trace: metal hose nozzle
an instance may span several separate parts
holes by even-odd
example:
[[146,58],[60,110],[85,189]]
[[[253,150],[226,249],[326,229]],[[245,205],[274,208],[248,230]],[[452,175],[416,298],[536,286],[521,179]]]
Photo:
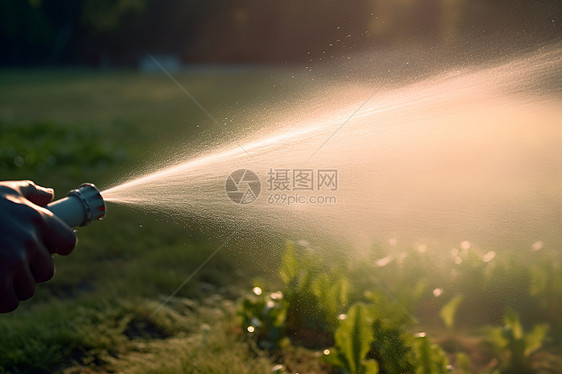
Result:
[[99,220],[103,218],[105,214],[105,204],[100,192],[92,183],[84,183],[77,189],[71,190],[67,197],[61,199],[48,204],[46,208],[63,221],[70,227],[84,226],[93,220]]

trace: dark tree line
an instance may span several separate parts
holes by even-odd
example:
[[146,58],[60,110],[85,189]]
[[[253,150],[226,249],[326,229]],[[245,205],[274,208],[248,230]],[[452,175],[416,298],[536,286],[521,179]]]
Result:
[[346,54],[351,49],[389,45],[401,45],[425,43],[453,44],[477,38],[482,40],[517,39],[528,42],[559,38],[562,4],[559,0],[250,0],[0,0],[0,65],[93,65],[108,64],[116,66],[134,65],[145,51],[177,55],[185,62],[276,63],[306,61],[310,54],[321,57],[328,49],[330,54]]

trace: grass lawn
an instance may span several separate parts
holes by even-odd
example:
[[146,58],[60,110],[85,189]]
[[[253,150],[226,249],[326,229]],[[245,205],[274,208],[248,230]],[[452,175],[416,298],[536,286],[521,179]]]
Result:
[[[235,301],[268,261],[256,265],[246,259],[242,249],[220,253],[186,286],[177,293],[178,300],[185,298],[186,305],[163,306],[156,315],[151,315],[162,300],[183,282],[221,242],[226,234],[218,229],[203,229],[190,222],[177,222],[163,215],[154,215],[110,205],[105,221],[78,230],[79,244],[71,257],[56,257],[56,275],[51,282],[39,285],[34,298],[21,304],[16,312],[0,316],[0,367],[7,372],[74,372],[73,366],[91,366],[100,370],[163,372],[268,372],[274,364],[252,350],[231,332],[234,327]],[[194,154],[202,139],[211,137],[219,140],[225,136],[164,74],[145,74],[127,71],[111,72],[77,71],[31,71],[0,71],[0,167],[3,179],[31,179],[40,184],[54,187],[59,198],[84,181],[94,182],[100,189],[114,184],[159,159],[164,160],[178,150],[188,156]],[[177,78],[218,118],[227,117],[237,109],[268,93],[275,77],[268,72],[204,70],[177,74]]]

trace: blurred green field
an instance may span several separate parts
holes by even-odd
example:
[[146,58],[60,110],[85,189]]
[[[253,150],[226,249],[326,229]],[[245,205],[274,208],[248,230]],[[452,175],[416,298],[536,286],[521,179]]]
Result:
[[[456,372],[509,373],[518,351],[523,360],[521,372],[560,373],[562,349],[560,248],[545,247],[513,256],[509,251],[493,253],[463,244],[452,254],[417,248],[398,248],[393,245],[377,246],[358,264],[339,253],[341,261],[329,262],[334,256],[320,256],[306,244],[285,246],[284,238],[236,239],[217,255],[163,307],[158,307],[229,235],[218,227],[201,227],[197,223],[110,204],[104,221],[78,230],[79,244],[71,257],[57,257],[55,279],[37,287],[36,295],[10,314],[0,316],[0,373],[94,373],[98,372],[197,373],[370,373],[376,360],[382,373],[393,373],[392,363],[400,362],[413,373]],[[92,182],[102,188],[111,186],[148,167],[182,154],[186,157],[211,144],[229,139],[164,75],[124,71],[92,71],[0,70],[0,168],[3,179],[31,179],[42,185],[54,187],[59,197],[84,182]],[[180,73],[176,76],[211,113],[244,132],[259,124],[252,122],[252,109],[283,98],[303,87],[289,79],[283,71],[200,69]],[[409,320],[366,275],[364,269],[372,272],[413,316]],[[345,346],[346,329],[360,337],[373,321],[380,340],[350,338]],[[359,357],[354,371],[346,358],[360,351],[367,358]],[[423,327],[433,340],[418,334]],[[333,254],[339,248],[323,248]],[[342,323],[346,314],[355,317]]]
[[[195,350],[182,359],[175,357],[176,343],[170,345],[175,360],[191,362],[192,368],[210,367],[203,372],[224,372],[226,367],[235,369],[238,361],[239,372],[256,372],[258,365],[270,368],[258,359],[246,365],[243,358],[249,354],[245,344],[240,347],[227,335],[232,302],[240,295],[239,286],[249,286],[253,275],[268,261],[254,265],[241,254],[219,253],[178,296],[202,300],[214,296],[207,307],[193,306],[187,315],[178,316],[165,308],[160,312],[162,325],[154,326],[148,317],[159,303],[185,280],[224,239],[219,229],[204,230],[188,222],[178,222],[164,215],[155,215],[110,205],[104,222],[78,230],[79,244],[71,257],[56,257],[56,275],[52,281],[38,286],[34,297],[20,305],[15,313],[0,316],[0,367],[7,372],[54,372],[76,365],[100,364],[103,360],[134,349],[128,344],[135,341],[124,332],[131,328],[133,336],[155,335],[172,336],[181,331],[193,333],[182,344]],[[176,150],[191,156],[209,135],[219,142],[225,136],[164,74],[143,74],[135,72],[55,71],[0,71],[0,168],[3,179],[30,179],[41,185],[54,187],[59,198],[82,182],[91,181],[102,189],[119,182],[160,160],[175,156]],[[268,72],[230,71],[216,69],[182,73],[177,78],[218,118],[227,116],[260,95],[262,102],[273,77]],[[209,343],[214,353],[212,361],[207,359],[211,352],[200,351],[201,343],[194,335],[202,335],[200,327],[210,325]],[[223,351],[227,358],[222,363],[217,351]],[[177,363],[170,363],[170,372],[177,372]],[[227,328],[216,327],[225,324]]]

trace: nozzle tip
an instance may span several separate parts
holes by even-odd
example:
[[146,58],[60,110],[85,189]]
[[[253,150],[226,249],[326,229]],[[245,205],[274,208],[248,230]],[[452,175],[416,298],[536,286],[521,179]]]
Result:
[[83,202],[86,213],[84,221],[81,226],[87,225],[90,221],[95,220],[101,220],[105,215],[105,203],[102,196],[100,192],[94,184],[88,183],[84,183],[74,190],[70,191],[69,195],[73,195],[79,198]]

